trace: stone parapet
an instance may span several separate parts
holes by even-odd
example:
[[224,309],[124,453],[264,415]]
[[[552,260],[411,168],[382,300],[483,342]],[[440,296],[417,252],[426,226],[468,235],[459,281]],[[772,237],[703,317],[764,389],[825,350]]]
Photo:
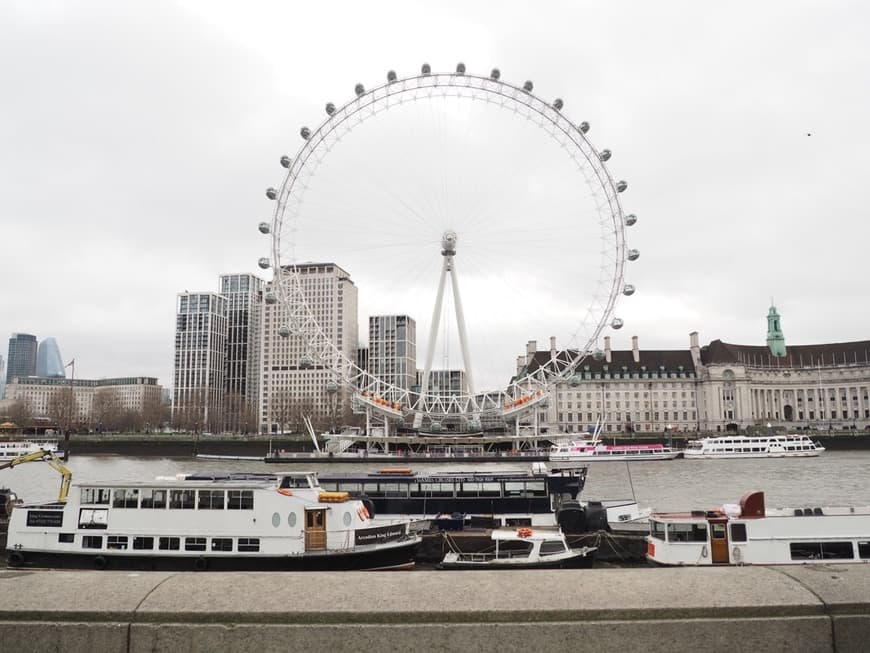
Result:
[[715,568],[646,568],[581,570],[286,573],[170,573],[0,570],[0,651],[142,652],[149,651],[235,651],[265,653],[272,651],[464,651],[509,653],[515,651],[703,651],[865,651],[870,640],[870,565]]

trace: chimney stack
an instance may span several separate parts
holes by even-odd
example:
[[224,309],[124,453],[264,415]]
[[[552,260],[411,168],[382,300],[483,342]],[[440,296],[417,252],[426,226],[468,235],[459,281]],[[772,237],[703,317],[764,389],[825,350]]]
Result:
[[526,365],[530,364],[533,359],[537,349],[536,342],[535,340],[530,340],[527,342]]
[[604,345],[605,359],[607,363],[612,363],[612,357],[610,340],[610,336],[604,336]]
[[640,358],[639,355],[638,340],[638,336],[632,336],[632,351],[633,359],[634,363],[639,363]]
[[556,337],[551,335],[550,340],[550,351],[551,359],[555,359],[557,351],[556,344]]

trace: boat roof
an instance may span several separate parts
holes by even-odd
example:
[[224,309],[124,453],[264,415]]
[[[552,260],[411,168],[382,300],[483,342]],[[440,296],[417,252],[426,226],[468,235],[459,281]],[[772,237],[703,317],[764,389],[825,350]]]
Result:
[[492,540],[507,541],[525,540],[532,541],[543,540],[562,539],[563,535],[560,529],[556,527],[552,528],[544,528],[538,527],[534,528],[524,527],[518,528],[506,528],[492,529],[491,536]]
[[425,482],[442,481],[446,482],[469,481],[525,480],[553,476],[585,476],[588,467],[575,465],[548,469],[538,471],[532,468],[521,470],[480,471],[415,471],[409,468],[387,468],[375,471],[345,472],[327,472],[319,473],[318,477],[323,481],[372,481],[387,482],[391,480],[408,482],[415,481]]

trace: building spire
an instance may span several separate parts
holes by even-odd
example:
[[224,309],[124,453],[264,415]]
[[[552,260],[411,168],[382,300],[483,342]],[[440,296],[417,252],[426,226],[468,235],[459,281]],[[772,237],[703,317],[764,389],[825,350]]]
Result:
[[786,347],[783,333],[781,329],[780,317],[775,306],[771,300],[771,305],[767,316],[768,324],[768,331],[766,341],[771,353],[775,357],[786,357]]

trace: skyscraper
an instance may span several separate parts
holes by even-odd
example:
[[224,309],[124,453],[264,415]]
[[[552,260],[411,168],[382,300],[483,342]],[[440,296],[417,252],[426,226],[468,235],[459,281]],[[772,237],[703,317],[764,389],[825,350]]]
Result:
[[20,333],[13,333],[9,340],[9,344],[6,381],[8,385],[14,377],[36,376],[37,348],[37,340],[35,335]]
[[227,323],[226,314],[226,299],[217,293],[185,293],[178,294],[176,322],[173,401],[173,421],[183,428],[198,431],[218,430],[222,427],[226,361]]
[[263,280],[251,274],[225,274],[220,277],[221,296],[226,299],[227,322],[225,393],[225,429],[235,432],[245,432],[256,429],[260,379],[260,335],[263,288]]
[[5,399],[6,387],[5,362],[4,356],[0,355],[0,399]]
[[369,317],[368,371],[376,378],[388,384],[409,390],[416,384],[416,325],[415,320],[405,315],[383,315]]
[[[340,386],[332,393],[326,390],[339,380],[323,362],[311,359],[307,343],[299,336],[282,337],[277,330],[290,319],[284,304],[277,303],[264,306],[262,378],[260,406],[260,423],[262,432],[278,432],[300,426],[301,417],[306,416],[322,422],[339,419],[351,403],[348,388]],[[326,337],[348,360],[355,361],[358,342],[357,309],[357,289],[345,270],[333,263],[304,263],[293,268],[299,275],[302,290],[312,315]],[[267,291],[272,288],[274,281],[267,284]]]
[[48,337],[39,342],[37,356],[36,375],[40,377],[56,377],[65,378],[65,370],[61,355],[56,341],[54,337]]

